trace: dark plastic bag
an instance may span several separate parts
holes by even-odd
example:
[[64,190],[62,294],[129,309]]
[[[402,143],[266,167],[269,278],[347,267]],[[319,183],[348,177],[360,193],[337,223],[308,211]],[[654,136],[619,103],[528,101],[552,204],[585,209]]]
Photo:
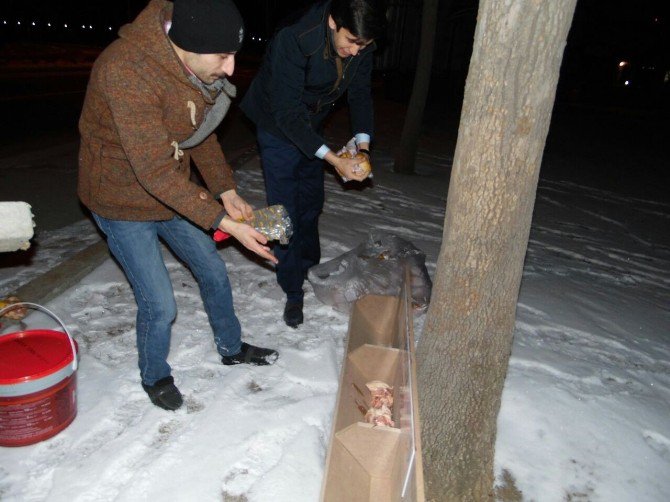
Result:
[[395,235],[372,230],[367,240],[351,250],[327,262],[312,267],[308,273],[308,280],[312,284],[316,297],[322,302],[342,312],[348,312],[354,301],[368,294],[383,295],[398,295],[401,289],[405,267],[409,267],[411,284],[412,302],[415,310],[422,311],[426,309],[430,300],[432,284],[425,265],[425,254],[410,242]]

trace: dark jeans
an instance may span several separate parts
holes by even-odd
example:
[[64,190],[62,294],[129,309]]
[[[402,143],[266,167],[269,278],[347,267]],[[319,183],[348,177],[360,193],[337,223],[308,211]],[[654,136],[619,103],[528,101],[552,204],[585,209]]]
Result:
[[179,217],[164,221],[124,221],[107,219],[93,213],[96,223],[106,235],[109,248],[123,269],[132,287],[138,307],[136,328],[137,336],[138,360],[142,382],[147,385],[153,385],[156,381],[171,375],[171,369],[167,361],[170,346],[171,328],[177,312],[171,281],[162,256],[159,237],[184,261],[196,278],[214,336],[218,352],[222,355],[233,355],[239,353],[241,348],[241,327],[234,311],[231,288],[225,264],[217,252],[215,244],[211,237],[191,223]]
[[268,205],[281,204],[287,209],[293,225],[293,236],[287,246],[274,245],[274,253],[279,262],[276,268],[278,283],[286,294],[289,301],[302,301],[303,295],[302,286],[306,272],[310,267],[319,263],[320,257],[320,246],[318,228],[318,220],[324,204],[324,161],[318,159],[310,160],[294,145],[258,128],[257,135],[265,181]]

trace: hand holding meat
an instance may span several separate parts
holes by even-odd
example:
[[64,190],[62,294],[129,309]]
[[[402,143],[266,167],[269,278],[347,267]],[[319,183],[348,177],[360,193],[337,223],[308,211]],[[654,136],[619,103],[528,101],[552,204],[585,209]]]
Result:
[[248,249],[260,256],[276,264],[278,259],[270,252],[270,248],[267,245],[267,238],[251,226],[245,223],[241,223],[233,220],[227,215],[218,226],[220,230],[231,235],[235,238]]
[[223,207],[231,218],[238,221],[248,221],[254,218],[253,209],[243,198],[239,196],[235,190],[228,190],[221,195],[221,200],[223,203]]
[[344,181],[354,180],[361,181],[365,179],[369,174],[365,172],[360,168],[360,160],[355,158],[347,157],[336,155],[331,152],[326,157],[327,161],[332,164],[335,169]]
[[365,176],[363,177],[368,177],[372,170],[372,167],[369,160],[368,156],[365,154],[360,152],[353,155],[349,151],[345,151],[337,156],[341,157],[339,158],[353,159],[358,162],[354,168],[354,172],[359,172]]
[[228,215],[233,219],[237,221],[248,221],[253,219],[253,209],[243,198],[238,195],[234,189],[232,189],[223,193],[221,197],[224,207]]

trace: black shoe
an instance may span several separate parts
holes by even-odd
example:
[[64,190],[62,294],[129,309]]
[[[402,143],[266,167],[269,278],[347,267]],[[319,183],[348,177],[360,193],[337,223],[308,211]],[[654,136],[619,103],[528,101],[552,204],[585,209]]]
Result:
[[149,396],[153,404],[163,409],[173,411],[179,409],[183,403],[183,399],[181,394],[177,387],[174,384],[174,380],[172,376],[168,376],[157,381],[154,385],[150,386],[146,385],[143,382],[142,386]]
[[243,342],[239,353],[231,356],[222,356],[222,363],[225,365],[248,364],[260,366],[273,364],[278,359],[278,352],[274,350],[254,346],[247,343]]
[[285,322],[289,327],[296,328],[303,323],[304,319],[303,314],[303,302],[297,302],[287,301],[284,309],[283,318]]

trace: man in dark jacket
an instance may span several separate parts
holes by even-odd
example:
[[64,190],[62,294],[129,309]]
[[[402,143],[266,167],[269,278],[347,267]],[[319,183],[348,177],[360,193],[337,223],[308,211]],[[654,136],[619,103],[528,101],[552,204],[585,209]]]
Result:
[[[141,382],[154,405],[173,411],[182,405],[183,397],[175,385],[167,359],[176,307],[171,282],[162,257],[159,237],[185,262],[197,279],[218,350],[224,364],[271,364],[277,357],[277,352],[241,342],[241,326],[234,312],[231,288],[226,269],[207,230],[220,229],[233,236],[258,255],[275,262],[264,237],[249,225],[236,220],[251,218],[251,208],[237,193],[232,173],[213,132],[225,115],[236,90],[225,78],[234,72],[235,55],[243,40],[243,21],[232,0],[175,0],[174,5],[164,0],[152,0],[133,23],[121,28],[118,39],[101,54],[93,67],[79,124],[81,136],[78,191],[82,201],[91,211],[95,222],[106,235],[109,248],[122,267],[132,287],[138,307],[136,328]],[[190,181],[190,160],[194,161],[207,186],[207,190]]]
[[296,327],[303,322],[303,282],[308,269],[320,261],[320,247],[318,231],[318,218],[324,203],[323,160],[331,164],[344,179],[363,181],[368,173],[358,168],[358,160],[338,157],[327,145],[321,134],[321,126],[336,100],[347,91],[352,128],[359,151],[369,156],[369,147],[373,126],[373,112],[370,84],[373,63],[374,39],[381,37],[385,30],[385,13],[379,0],[329,0],[312,6],[297,20],[280,29],[269,45],[261,68],[241,104],[241,108],[257,126],[257,136],[265,179],[268,203],[285,205],[292,220],[294,233],[288,246],[276,246],[274,252],[279,261],[276,269],[278,282],[287,296],[283,319],[289,326]]

